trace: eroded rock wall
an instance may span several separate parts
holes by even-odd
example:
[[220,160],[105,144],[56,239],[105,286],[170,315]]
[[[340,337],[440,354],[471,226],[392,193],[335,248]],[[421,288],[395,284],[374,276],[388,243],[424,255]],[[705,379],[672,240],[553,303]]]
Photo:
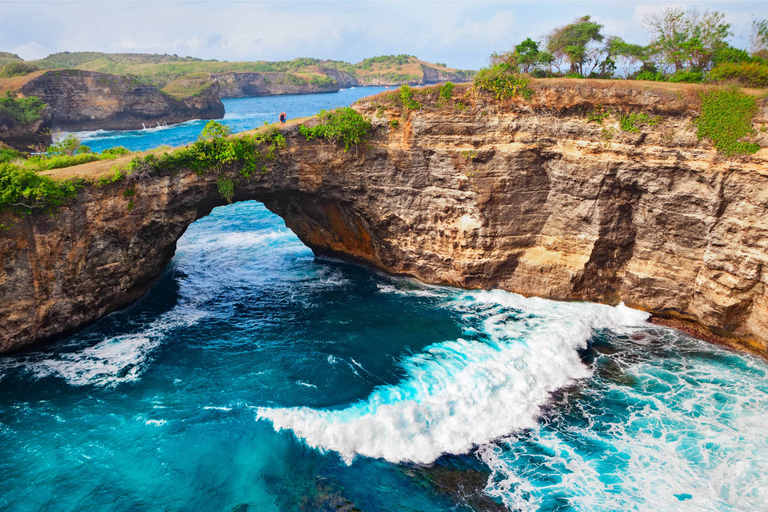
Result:
[[180,100],[162,92],[155,86],[139,82],[130,77],[87,71],[65,69],[48,71],[32,79],[22,86],[21,93],[26,96],[37,96],[50,106],[51,114],[51,125],[53,130],[72,131],[95,130],[132,130],[164,124],[172,124],[195,119],[221,119],[224,115],[224,107],[218,96],[219,85],[215,82],[200,94]]
[[[317,139],[307,142],[298,133],[298,124],[284,127],[288,145],[264,173],[239,182],[234,200],[256,199],[284,218],[286,223],[316,254],[342,257],[430,282],[473,288],[496,288],[557,299],[627,303],[765,355],[768,344],[768,182],[767,149],[744,159],[722,160],[707,141],[698,141],[691,121],[699,107],[684,89],[584,85],[571,81],[538,83],[534,99],[498,101],[457,87],[453,101],[439,106],[436,88],[418,98],[424,109],[406,113],[379,96],[355,107],[372,118],[376,130],[368,146],[346,151]],[[216,190],[215,179],[185,171],[87,190],[55,216],[35,215],[21,219],[0,241],[0,351],[6,351],[77,328],[139,297],[163,271],[187,225],[224,202]],[[632,111],[662,116],[661,124],[632,133],[618,131],[617,115]],[[616,112],[601,124],[589,122],[586,114],[597,107]],[[123,193],[127,187],[136,190],[131,210]],[[756,122],[768,123],[765,101]],[[762,133],[757,142],[766,147],[766,136]]]

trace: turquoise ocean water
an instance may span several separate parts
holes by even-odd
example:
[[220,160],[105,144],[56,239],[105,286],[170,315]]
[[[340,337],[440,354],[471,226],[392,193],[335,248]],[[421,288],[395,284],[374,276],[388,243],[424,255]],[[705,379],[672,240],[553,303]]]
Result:
[[[48,347],[0,358],[0,510],[9,511],[361,511],[578,510],[762,511],[768,501],[768,365],[758,358],[729,351],[647,323],[645,314],[627,308],[532,299],[501,291],[471,292],[385,276],[355,265],[315,259],[278,218],[254,201],[218,208],[189,228],[164,276],[134,305]],[[237,132],[274,120],[283,109],[293,118],[350,102],[380,89],[360,88],[333,94],[226,100],[227,120]],[[94,150],[121,144],[134,149],[188,143],[196,137],[205,122],[191,122],[171,127],[133,132],[82,134]]]

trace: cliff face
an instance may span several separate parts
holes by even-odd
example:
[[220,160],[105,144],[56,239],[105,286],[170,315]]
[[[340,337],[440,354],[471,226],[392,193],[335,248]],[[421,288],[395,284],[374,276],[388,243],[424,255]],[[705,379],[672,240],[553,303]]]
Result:
[[179,100],[161,92],[157,87],[137,82],[130,77],[78,70],[59,70],[46,72],[32,79],[21,87],[21,93],[26,96],[37,96],[50,106],[51,112],[51,125],[54,130],[73,131],[102,129],[109,130],[133,130],[165,123],[170,124],[182,122],[192,119],[219,119],[224,117],[224,108],[218,96],[218,84],[214,84],[199,95]]
[[[234,200],[257,199],[285,219],[286,224],[317,254],[338,256],[427,281],[471,288],[496,288],[557,299],[622,302],[766,355],[768,349],[768,182],[768,149],[741,160],[721,160],[707,141],[699,142],[690,124],[695,108],[685,88],[665,90],[615,84],[605,87],[568,81],[537,84],[534,99],[501,101],[455,89],[460,101],[438,107],[437,89],[419,97],[423,110],[404,113],[376,97],[356,107],[374,120],[375,132],[368,148],[347,152],[317,139],[307,142],[298,133],[298,124],[283,128],[289,144],[268,167],[268,173],[239,182]],[[0,240],[0,350],[7,351],[79,327],[139,297],[163,271],[187,225],[224,202],[216,190],[215,179],[184,172],[87,190],[55,216],[35,215],[21,219]],[[590,123],[585,114],[596,107],[661,115],[661,124],[632,133],[618,131],[615,118]],[[136,189],[131,211],[123,191]],[[757,122],[768,123],[766,100]],[[763,133],[757,141],[765,148],[768,140]],[[0,221],[12,220],[7,212]]]
[[29,152],[34,149],[46,147],[52,143],[51,109],[47,106],[41,113],[40,118],[30,123],[21,123],[9,116],[4,116],[0,112],[0,142],[18,151]]
[[350,74],[342,71],[326,68],[320,68],[322,74],[334,81],[330,83],[315,83],[302,79],[300,76],[282,72],[266,72],[262,73],[242,72],[237,72],[215,75],[220,85],[220,97],[225,98],[263,96],[289,94],[300,94],[330,92],[336,92],[342,88],[357,84],[357,80]]
[[447,72],[422,64],[421,66],[423,73],[423,78],[421,84],[422,85],[432,84],[449,81],[455,83],[467,82],[471,80],[464,75],[454,72]]

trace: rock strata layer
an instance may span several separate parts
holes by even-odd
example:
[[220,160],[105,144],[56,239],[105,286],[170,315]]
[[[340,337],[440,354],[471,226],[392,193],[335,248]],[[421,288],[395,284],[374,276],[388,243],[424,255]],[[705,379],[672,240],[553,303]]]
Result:
[[214,83],[198,95],[181,99],[177,99],[161,91],[155,86],[139,82],[131,77],[87,71],[65,69],[46,72],[33,78],[21,87],[21,93],[25,96],[37,96],[50,106],[51,114],[51,125],[53,130],[72,131],[97,130],[132,130],[165,124],[172,124],[195,119],[221,119],[224,115],[224,107],[218,96],[218,83]]
[[[708,141],[698,141],[691,123],[698,107],[694,95],[683,88],[608,85],[541,81],[532,100],[497,101],[459,86],[451,102],[438,102],[436,87],[418,95],[422,110],[405,112],[378,96],[355,107],[374,121],[374,134],[368,146],[346,151],[320,140],[304,141],[295,124],[283,128],[289,144],[268,167],[268,172],[238,183],[234,200],[259,200],[279,216],[317,255],[333,255],[430,282],[470,288],[497,288],[554,299],[623,302],[764,355],[768,354],[768,149],[738,160],[720,159]],[[8,351],[76,329],[140,297],[163,271],[188,225],[225,202],[217,191],[214,176],[203,177],[184,171],[88,189],[55,216],[34,215],[18,219],[14,228],[0,235],[0,351]],[[619,131],[616,116],[629,111],[662,116],[661,124],[632,133]],[[615,111],[604,123],[589,122],[587,113],[596,108]],[[768,106],[764,99],[756,123],[768,123]],[[135,189],[132,210],[123,192]],[[758,144],[768,146],[765,134],[759,135]],[[0,221],[13,221],[7,212]]]

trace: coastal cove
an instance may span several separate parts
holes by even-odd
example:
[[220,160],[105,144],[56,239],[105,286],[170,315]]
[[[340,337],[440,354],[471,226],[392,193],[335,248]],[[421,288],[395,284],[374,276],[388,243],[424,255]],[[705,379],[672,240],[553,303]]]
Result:
[[[768,365],[763,358],[719,347],[649,322],[649,314],[629,307],[529,298],[503,290],[470,290],[427,284],[370,269],[392,261],[345,236],[311,239],[301,218],[322,222],[325,211],[309,192],[333,199],[345,190],[344,171],[356,179],[355,167],[380,169],[393,162],[399,196],[431,179],[455,191],[458,205],[479,201],[490,213],[503,208],[499,182],[531,211],[558,174],[577,180],[582,162],[628,158],[623,175],[642,175],[643,147],[658,161],[677,150],[678,162],[665,164],[670,174],[684,167],[692,181],[667,187],[686,194],[655,195],[670,204],[682,197],[708,197],[710,183],[695,171],[712,153],[683,129],[686,113],[670,107],[666,126],[639,136],[621,133],[607,150],[598,130],[570,112],[559,118],[536,117],[513,101],[498,107],[484,106],[405,113],[367,101],[356,107],[370,116],[379,131],[367,160],[329,144],[299,139],[295,122],[284,129],[291,148],[310,154],[282,177],[279,159],[262,179],[302,179],[302,199],[281,208],[268,193],[263,203],[247,200],[226,205],[206,180],[181,173],[179,180],[197,180],[198,188],[185,189],[189,201],[212,194],[173,248],[169,266],[138,300],[51,344],[0,357],[0,509],[14,511],[97,509],[121,511],[144,509],[247,511],[384,511],[623,510],[642,505],[657,510],[759,510],[768,499],[768,444],[763,429],[768,417]],[[356,88],[338,93],[224,100],[225,122],[238,132],[274,121],[281,110],[292,119],[350,103],[384,88]],[[206,123],[196,121],[139,131],[78,133],[95,151],[120,144],[136,151],[192,143]],[[447,283],[451,266],[438,259],[421,268],[408,259],[427,235],[402,232],[401,273]],[[149,182],[138,182],[133,226],[157,199]],[[622,199],[621,173],[606,172],[599,188]],[[539,93],[540,102],[555,108],[555,97],[586,93],[577,87]],[[499,284],[510,271],[487,258],[481,271]],[[429,198],[410,202],[399,211],[400,227],[419,223],[402,212],[417,212]],[[93,196],[127,203],[120,183]],[[570,166],[539,165],[538,157],[559,151]],[[338,261],[350,247],[368,267]],[[480,272],[459,274],[452,283],[477,289],[471,278]],[[607,212],[596,192],[594,210],[577,210],[585,226],[589,211]],[[382,170],[356,189],[382,187]],[[459,214],[454,230],[471,230],[474,220]],[[354,209],[340,200],[339,214],[348,226]],[[465,237],[464,256],[469,262],[478,238]],[[622,240],[594,232],[612,251]],[[661,135],[671,127],[681,129],[666,147]],[[433,245],[451,245],[445,234],[431,233]],[[578,244],[574,235],[571,245],[548,243],[563,254]],[[658,97],[629,95],[641,107]],[[550,253],[552,281],[562,270]],[[520,270],[531,264],[531,254],[515,261]],[[454,144],[451,138],[478,141],[477,146]],[[548,129],[563,137],[559,142],[543,136]],[[297,207],[314,204],[316,218]],[[235,199],[252,193],[244,182]],[[450,165],[462,171],[456,177],[444,170]],[[611,224],[596,214],[598,227]]]

